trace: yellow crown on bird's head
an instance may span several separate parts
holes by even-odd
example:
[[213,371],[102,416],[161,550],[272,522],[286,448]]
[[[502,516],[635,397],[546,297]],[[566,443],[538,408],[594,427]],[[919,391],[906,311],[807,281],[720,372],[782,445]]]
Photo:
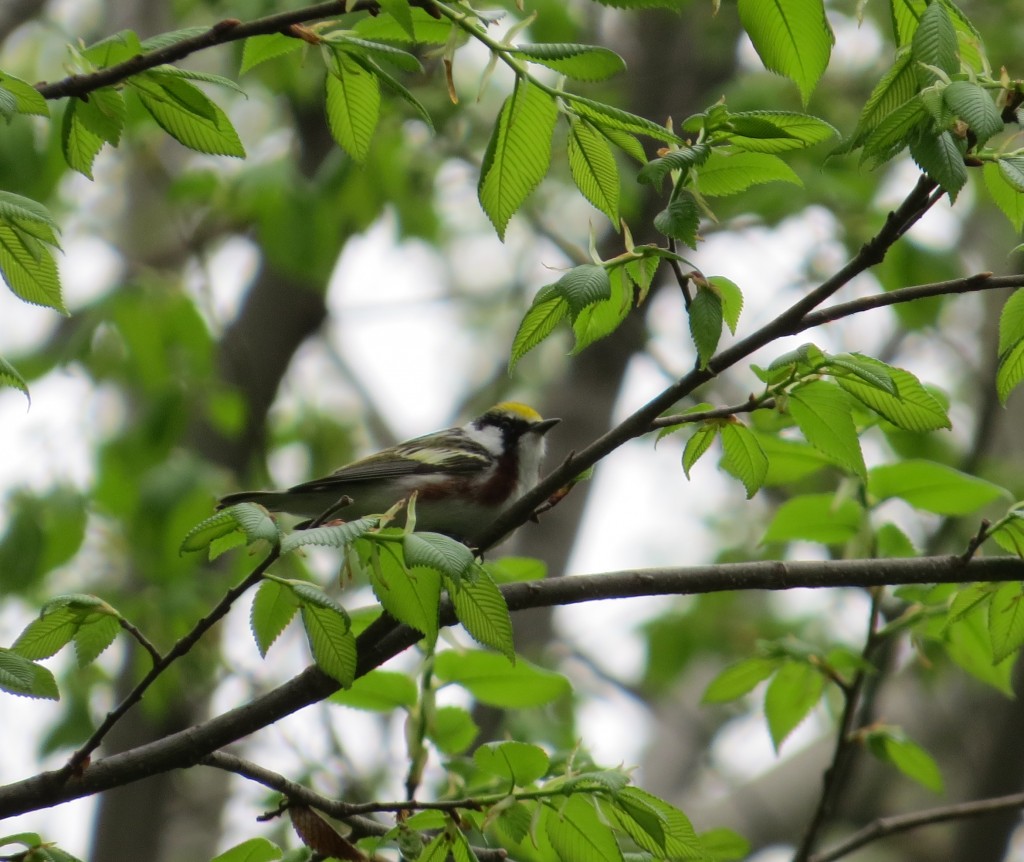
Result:
[[530,423],[541,421],[542,417],[536,410],[529,406],[519,402],[508,401],[496,404],[489,412],[500,412],[512,414]]

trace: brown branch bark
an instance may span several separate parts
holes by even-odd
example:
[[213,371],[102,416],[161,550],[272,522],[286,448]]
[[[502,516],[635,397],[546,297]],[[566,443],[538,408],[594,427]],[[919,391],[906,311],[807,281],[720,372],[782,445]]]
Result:
[[[1024,581],[1024,560],[1005,557],[974,559],[966,562],[957,555],[914,559],[878,559],[794,562],[776,561],[616,572],[504,585],[501,590],[511,611],[637,596],[682,595],[735,590],[784,590],[796,588],[863,587],[913,583],[957,583],[967,581]],[[339,687],[337,682],[312,666],[288,682],[254,700],[189,729],[84,766],[79,773],[67,781],[63,770],[43,773],[0,788],[0,818],[47,807],[123,785],[162,772],[196,765],[211,753],[278,720],[328,696]],[[384,616],[359,635],[358,677],[418,642],[420,634]],[[441,625],[449,626],[457,622],[450,602],[444,601],[441,608]]]

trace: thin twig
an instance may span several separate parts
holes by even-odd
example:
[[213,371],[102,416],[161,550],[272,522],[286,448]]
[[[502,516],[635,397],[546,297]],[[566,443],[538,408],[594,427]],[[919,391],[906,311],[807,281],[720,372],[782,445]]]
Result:
[[155,661],[153,667],[123,700],[112,710],[84,744],[75,752],[59,772],[64,782],[78,774],[112,728],[143,696],[148,689],[173,662],[187,654],[191,649],[209,629],[227,614],[235,600],[262,579],[264,573],[278,558],[279,550],[276,546],[263,561],[240,583],[226,592],[216,606],[193,626],[192,630],[176,642],[169,652]]
[[[867,675],[867,670],[861,669],[856,672],[851,685],[841,688],[844,699],[844,707],[837,731],[836,741],[831,761],[823,776],[823,789],[814,813],[794,856],[794,862],[807,862],[822,828],[833,811],[844,786],[857,745],[854,733],[861,700],[861,695]],[[862,652],[865,661],[869,661],[879,640],[878,629],[882,591],[882,587],[875,587],[872,592],[867,634]]]
[[[692,299],[689,286],[691,276],[683,272],[679,262],[673,258],[668,258],[668,262],[682,293],[685,308],[688,312],[691,305]],[[668,242],[669,249],[673,254],[677,254],[677,244],[675,238],[669,237]]]
[[810,857],[809,862],[834,862],[860,848],[879,839],[932,824],[962,820],[1010,810],[1024,808],[1024,792],[983,800],[948,805],[906,814],[879,818],[851,835],[832,848]]
[[776,403],[774,398],[768,398],[762,399],[751,396],[747,401],[737,405],[696,412],[660,417],[651,423],[651,428],[655,429],[690,423],[696,423],[714,419],[727,418],[739,414],[752,412],[760,408],[769,409],[774,408]]
[[149,654],[153,660],[154,666],[160,663],[164,659],[153,643],[132,623],[123,617],[119,617],[118,621],[122,629],[129,633]]

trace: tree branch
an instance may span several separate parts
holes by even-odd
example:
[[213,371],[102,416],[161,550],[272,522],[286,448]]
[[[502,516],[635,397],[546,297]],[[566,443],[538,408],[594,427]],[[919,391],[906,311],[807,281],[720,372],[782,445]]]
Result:
[[879,818],[851,835],[831,849],[812,856],[808,862],[833,862],[876,840],[910,830],[933,824],[967,819],[1004,811],[1024,808],[1024,792],[1000,797],[933,808],[907,814]]
[[486,550],[527,521],[538,506],[563,486],[629,440],[647,433],[659,415],[728,368],[780,337],[796,334],[809,327],[804,320],[813,310],[861,273],[883,260],[889,248],[937,202],[937,183],[923,175],[898,208],[890,213],[879,232],[839,271],[792,305],[772,321],[713,357],[705,369],[695,368],[616,426],[546,476],[532,489],[501,514],[489,528],[474,538],[480,550]]
[[[1002,557],[962,560],[958,555],[912,559],[874,559],[796,562],[774,561],[678,568],[663,568],[579,576],[504,585],[500,588],[511,611],[638,596],[685,595],[734,590],[784,590],[796,588],[859,587],[915,583],[956,583],[968,581],[1024,581],[1024,560]],[[68,778],[62,770],[43,773],[0,788],[0,819],[104,791],[168,770],[193,766],[215,751],[328,696],[340,687],[335,680],[312,666],[279,687],[247,703],[196,726],[82,767]],[[384,615],[359,635],[357,676],[361,676],[416,643],[422,635]],[[450,600],[442,601],[440,621],[444,627],[457,623]]]

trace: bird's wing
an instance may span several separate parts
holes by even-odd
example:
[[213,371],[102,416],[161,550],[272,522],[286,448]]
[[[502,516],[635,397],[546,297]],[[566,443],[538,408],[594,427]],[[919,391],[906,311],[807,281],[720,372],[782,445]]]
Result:
[[492,457],[485,448],[471,440],[462,440],[458,449],[442,447],[432,444],[431,437],[423,437],[356,461],[340,468],[329,476],[304,483],[290,488],[289,492],[300,492],[333,489],[345,484],[444,472],[464,475],[483,470],[491,463]]

